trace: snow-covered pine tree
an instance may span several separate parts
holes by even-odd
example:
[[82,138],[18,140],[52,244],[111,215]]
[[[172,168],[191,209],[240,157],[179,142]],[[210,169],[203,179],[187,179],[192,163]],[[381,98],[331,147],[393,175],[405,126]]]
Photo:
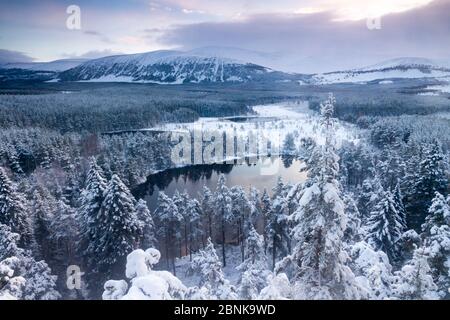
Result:
[[292,163],[294,158],[297,154],[297,149],[295,143],[294,136],[292,133],[288,133],[285,137],[282,147],[282,155],[283,163],[285,167],[289,167]]
[[33,224],[34,234],[36,241],[39,246],[39,251],[42,257],[46,261],[50,256],[50,240],[49,240],[51,231],[50,230],[50,225],[52,220],[53,212],[53,208],[50,207],[53,205],[53,201],[48,193],[49,192],[44,191],[43,187],[38,187],[33,193],[32,197],[31,206],[30,206],[33,217]]
[[434,282],[431,273],[431,269],[428,262],[428,258],[422,247],[414,251],[413,257],[407,265],[403,266],[401,270],[396,272],[396,281],[394,285],[394,293],[397,298],[407,300],[434,300],[439,299],[438,288]]
[[10,227],[0,223],[0,297],[31,300],[51,300],[58,299],[60,296],[56,289],[56,277],[52,274],[50,269],[44,261],[36,261],[32,256],[30,251],[24,250],[18,246],[20,241],[20,237],[17,233],[13,233]]
[[347,193],[343,195],[343,200],[345,207],[345,212],[347,216],[347,221],[346,228],[344,234],[344,241],[349,244],[357,242],[364,238],[363,230],[361,229],[362,223],[362,218],[355,201],[353,193]]
[[233,186],[230,190],[231,203],[232,207],[232,215],[231,220],[232,224],[236,226],[237,236],[236,234],[238,244],[241,246],[241,254],[242,262],[244,259],[244,250],[245,252],[244,240],[247,234],[246,226],[248,226],[248,222],[250,218],[252,211],[252,206],[242,186]]
[[226,178],[222,173],[219,177],[216,189],[215,196],[215,211],[216,219],[217,223],[220,227],[222,250],[222,260],[223,266],[226,266],[226,253],[225,249],[226,243],[226,227],[228,223],[232,217],[232,207],[230,190],[226,185]]
[[258,189],[254,187],[250,187],[249,200],[251,208],[250,216],[249,218],[251,222],[255,225],[262,220],[263,216],[262,215],[262,204],[259,193]]
[[392,273],[392,267],[387,256],[384,252],[374,250],[366,241],[361,241],[354,244],[349,247],[349,252],[351,259],[351,266],[358,280],[361,284],[369,293],[369,299],[378,300],[388,299],[392,297],[392,286],[394,281],[394,277]]
[[264,246],[264,250],[265,254],[267,252],[268,242],[267,227],[267,223],[272,205],[270,197],[266,189],[265,188],[261,197],[261,209],[263,221],[263,230]]
[[90,245],[90,251],[95,253],[96,269],[104,275],[109,275],[115,271],[114,269],[131,251],[137,247],[140,238],[142,234],[142,229],[136,214],[135,206],[136,201],[130,192],[117,175],[113,175],[104,193],[104,199],[98,214],[100,225],[98,229],[98,235],[93,240]]
[[178,211],[182,218],[181,222],[182,224],[183,233],[182,237],[183,239],[180,243],[180,257],[184,256],[183,255],[181,244],[184,243],[184,253],[186,256],[189,252],[189,235],[190,213],[188,209],[190,199],[189,195],[185,192],[179,194],[177,190],[173,197],[174,204],[178,207]]
[[58,281],[57,283],[61,293],[66,297],[79,298],[78,291],[72,292],[67,290],[66,279],[67,266],[74,265],[81,265],[81,260],[80,253],[77,249],[77,243],[79,239],[79,226],[75,209],[70,206],[60,199],[54,205],[51,222],[49,227],[50,233],[49,242],[50,240],[49,256],[47,261],[52,268],[52,269],[58,276]]
[[[200,248],[200,244],[203,238],[204,233],[201,227],[202,209],[201,205],[197,199],[189,199],[186,210],[188,214],[188,228],[189,232],[187,242],[188,240],[188,248],[190,259],[192,261],[192,253],[196,251]],[[205,244],[203,242],[203,247]]]
[[202,190],[201,199],[201,204],[203,215],[203,217],[206,233],[209,238],[213,239],[213,226],[214,218],[213,220],[214,214],[214,202],[213,195],[211,191],[208,187],[204,186]]
[[448,179],[446,175],[444,161],[445,156],[444,155],[440,143],[435,140],[432,144],[425,147],[425,154],[414,177],[411,189],[408,194],[409,199],[407,208],[408,214],[408,226],[417,230],[419,230],[421,225],[424,221],[428,213],[428,209],[436,192],[443,194],[447,194]]
[[180,230],[182,218],[176,206],[171,198],[167,196],[164,192],[160,192],[158,196],[158,206],[155,211],[155,217],[157,221],[158,234],[163,240],[165,252],[165,257],[167,264],[167,268],[170,268],[170,263],[174,274],[176,274],[175,259],[176,255],[175,248],[181,237]]
[[325,132],[325,146],[318,145],[313,152],[308,163],[308,181],[299,203],[299,207],[293,215],[293,222],[296,223],[292,231],[292,237],[296,244],[292,254],[284,259],[277,265],[276,272],[286,271],[291,275],[295,290],[295,298],[306,299],[357,299],[366,297],[351,270],[347,265],[349,258],[343,248],[343,240],[347,219],[344,211],[345,206],[341,198],[341,192],[337,177],[339,169],[338,158],[335,152],[333,111],[334,112],[334,98],[331,94],[327,101],[321,105],[322,124]]
[[33,244],[33,235],[30,217],[27,215],[26,202],[25,198],[17,191],[15,186],[8,177],[4,169],[0,166],[0,223],[4,224],[10,227],[13,232],[22,235],[19,241],[19,245],[24,248],[30,249]]
[[266,219],[266,228],[265,232],[266,236],[267,249],[270,253],[272,258],[272,267],[274,268],[277,260],[286,256],[290,251],[290,245],[288,213],[288,204],[283,194],[282,194],[273,199],[271,208]]
[[433,278],[439,289],[440,296],[445,297],[448,293],[448,288],[450,288],[450,267],[449,263],[450,259],[450,206],[443,195],[437,192],[429,209],[429,213],[422,227],[423,248],[428,257],[428,261],[432,272]]
[[99,213],[104,197],[104,192],[106,188],[106,181],[102,174],[102,169],[97,164],[95,158],[90,158],[90,167],[87,175],[86,184],[81,196],[81,206],[78,211],[80,226],[80,236],[81,234],[80,249],[81,253],[85,256],[86,264],[93,269],[95,265],[94,261],[92,259],[96,255],[94,246],[89,246],[89,244],[99,240],[101,235],[99,231],[102,225]]
[[358,190],[358,194],[357,205],[360,212],[363,218],[363,220],[365,220],[369,217],[373,207],[373,202],[374,198],[376,195],[374,191],[373,180],[371,179],[365,179],[362,184],[360,188]]
[[383,177],[383,184],[384,188],[392,190],[396,187],[400,180],[404,178],[406,171],[406,165],[400,154],[402,151],[402,146],[401,141],[397,138],[393,144],[386,146],[381,155],[382,159],[378,165],[380,173],[383,172],[382,179]]
[[398,210],[398,205],[394,202],[394,197],[390,191],[382,191],[378,197],[379,199],[372,212],[367,222],[367,233],[366,237],[369,244],[376,250],[381,250],[387,254],[392,264],[399,258],[399,244],[398,242],[404,231],[404,223],[401,214]]
[[141,247],[148,248],[152,248],[156,247],[157,243],[156,236],[156,230],[152,216],[145,200],[139,199],[136,205],[136,212],[138,220],[142,223],[142,237],[140,241]]
[[241,298],[246,299],[255,299],[258,297],[259,293],[267,284],[266,280],[269,274],[267,260],[264,251],[264,246],[263,237],[257,232],[252,224],[248,222],[249,226],[247,227],[248,233],[245,243],[245,260],[236,268],[242,272],[242,273],[238,289]]
[[400,186],[400,181],[398,181],[393,192],[393,197],[394,203],[402,224],[403,228],[403,230],[406,230],[407,226],[407,222],[406,220],[407,216],[405,207],[403,201],[403,195]]
[[208,299],[229,300],[237,299],[236,289],[229,282],[224,276],[221,264],[211,239],[207,239],[207,246],[195,256],[191,264],[189,271],[190,274],[198,274],[200,278],[199,286],[204,288]]

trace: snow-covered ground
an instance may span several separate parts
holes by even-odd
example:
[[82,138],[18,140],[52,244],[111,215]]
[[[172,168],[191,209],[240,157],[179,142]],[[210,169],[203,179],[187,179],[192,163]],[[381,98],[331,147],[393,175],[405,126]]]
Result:
[[[272,143],[272,148],[281,148],[286,135],[290,133],[293,134],[298,147],[302,138],[311,138],[321,145],[324,141],[324,136],[319,121],[318,115],[308,108],[308,102],[302,102],[284,102],[275,104],[254,106],[253,109],[260,117],[261,121],[235,122],[221,118],[201,118],[194,122],[190,123],[171,123],[152,128],[150,130],[157,130],[177,132],[186,132],[194,130],[198,130],[202,132],[226,132],[227,136],[235,134],[238,139],[240,138],[244,139],[252,134],[259,138],[263,137]],[[337,121],[336,126],[336,142],[339,147],[343,141],[352,141],[358,144],[358,130],[353,126],[349,124]]]
[[438,85],[428,86],[427,89],[431,90],[435,90],[439,91],[443,93],[450,93],[450,83],[448,84]]

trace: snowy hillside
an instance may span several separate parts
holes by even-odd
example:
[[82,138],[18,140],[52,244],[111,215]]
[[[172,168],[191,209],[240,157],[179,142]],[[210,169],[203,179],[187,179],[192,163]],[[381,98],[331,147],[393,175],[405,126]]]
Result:
[[114,82],[142,82],[171,84],[217,82],[244,82],[283,78],[284,74],[256,64],[243,62],[227,58],[214,56],[209,57],[174,51],[156,51],[147,53],[113,56],[89,61],[60,74],[60,80],[65,81]]
[[21,69],[33,71],[42,71],[59,72],[67,70],[75,67],[87,61],[87,59],[60,59],[62,60],[57,60],[49,62],[41,62],[19,63],[11,63],[5,64],[0,66],[0,68],[5,69]]
[[313,77],[316,82],[324,84],[327,83],[364,82],[368,82],[377,80],[406,78],[410,79],[427,78],[438,78],[445,77],[450,75],[450,68],[433,60],[421,58],[399,58],[390,60],[364,68],[345,71],[341,71],[318,74]]

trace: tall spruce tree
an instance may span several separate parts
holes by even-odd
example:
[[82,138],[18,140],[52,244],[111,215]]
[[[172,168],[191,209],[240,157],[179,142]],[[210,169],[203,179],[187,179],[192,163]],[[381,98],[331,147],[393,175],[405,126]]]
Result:
[[222,261],[224,268],[226,265],[226,252],[225,248],[226,244],[226,228],[229,222],[232,217],[232,207],[230,190],[226,185],[226,177],[222,174],[219,178],[215,194],[215,209],[216,219],[217,223],[220,228],[221,239],[222,249]]
[[136,211],[137,217],[140,222],[142,226],[142,236],[140,242],[142,248],[155,248],[157,244],[156,235],[156,231],[154,222],[152,216],[144,199],[139,199],[136,205]]
[[103,203],[98,214],[100,224],[97,230],[98,234],[90,244],[91,251],[96,254],[95,259],[98,271],[102,272],[105,276],[113,274],[116,267],[120,267],[127,255],[137,247],[142,233],[142,227],[138,220],[135,207],[136,201],[130,192],[117,175],[113,175],[105,190]]
[[444,158],[445,158],[439,141],[435,141],[424,148],[424,156],[422,160],[419,164],[419,168],[414,176],[412,185],[408,195],[409,199],[407,208],[408,212],[408,226],[417,230],[420,230],[420,226],[424,221],[428,213],[428,209],[436,192],[443,194],[447,194],[447,187],[449,182],[445,171]]
[[434,281],[438,287],[441,297],[445,297],[449,294],[448,289],[450,286],[450,267],[449,263],[450,259],[450,204],[448,203],[443,195],[437,192],[428,211],[429,213],[422,227],[422,235],[424,252],[427,254],[429,263]]
[[293,229],[292,236],[295,241],[295,247],[292,254],[279,263],[276,269],[277,273],[284,270],[290,274],[295,287],[296,298],[311,299],[356,299],[364,297],[352,271],[347,265],[348,257],[343,248],[343,240],[347,218],[344,211],[345,205],[341,198],[341,192],[337,177],[339,168],[338,157],[335,152],[334,131],[334,121],[333,117],[335,99],[331,94],[327,101],[321,105],[322,124],[325,136],[325,145],[316,147],[309,162],[309,180],[300,200],[298,208],[293,216],[293,220],[296,224]]
[[95,158],[90,158],[90,167],[87,175],[86,184],[81,196],[81,206],[78,211],[80,223],[80,234],[81,239],[80,246],[80,250],[85,257],[86,263],[90,268],[94,268],[95,264],[96,249],[93,243],[98,243],[98,237],[101,236],[100,229],[102,226],[99,213],[104,198],[104,194],[106,187],[106,181],[102,174],[102,170],[97,164]]
[[15,186],[6,174],[5,170],[0,166],[0,223],[7,225],[11,228],[12,232],[20,234],[19,246],[30,249],[33,244],[33,233],[31,225],[31,219],[27,214],[26,201],[22,194],[17,191]]
[[167,268],[172,268],[174,274],[176,274],[175,259],[176,256],[175,251],[175,246],[180,242],[181,234],[180,235],[181,222],[183,218],[179,212],[177,207],[172,199],[163,192],[160,192],[158,196],[158,206],[155,211],[155,216],[157,220],[158,231],[158,235],[163,239],[165,252],[165,257],[167,264]]

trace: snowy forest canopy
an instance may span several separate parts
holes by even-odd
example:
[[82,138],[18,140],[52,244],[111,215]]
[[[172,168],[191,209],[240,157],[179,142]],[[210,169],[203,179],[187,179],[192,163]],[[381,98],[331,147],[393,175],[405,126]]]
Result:
[[[247,98],[235,88],[217,92],[199,89],[176,97],[168,97],[140,88],[136,96],[130,97],[126,87],[121,95],[109,88],[100,88],[91,92],[0,96],[0,297],[6,299],[391,299],[448,299],[450,282],[450,212],[449,179],[450,126],[449,119],[436,114],[446,108],[440,99],[430,107],[413,99],[381,101],[364,104],[338,91],[335,98],[319,92],[314,95],[277,93],[254,90]],[[227,186],[225,176],[221,176],[215,189],[205,188],[197,199],[181,192],[171,196],[160,192],[157,210],[151,213],[145,201],[134,197],[131,190],[150,174],[173,167],[169,146],[164,136],[133,132],[114,135],[101,132],[150,127],[158,123],[192,121],[201,116],[221,116],[252,112],[248,105],[303,98],[310,101],[310,107],[317,112],[317,126],[325,138],[321,144],[312,137],[287,136],[282,149],[305,162],[309,178],[296,184],[284,183],[280,178],[276,185],[261,190]],[[359,141],[336,144],[336,124],[343,120],[352,122],[360,137]],[[79,266],[84,273],[81,289],[71,290],[66,284],[68,266]],[[224,270],[231,261],[236,264],[237,279],[228,279]],[[195,280],[192,285],[186,285],[185,279]],[[233,101],[225,98],[234,92]],[[203,93],[206,100],[198,100]]]

